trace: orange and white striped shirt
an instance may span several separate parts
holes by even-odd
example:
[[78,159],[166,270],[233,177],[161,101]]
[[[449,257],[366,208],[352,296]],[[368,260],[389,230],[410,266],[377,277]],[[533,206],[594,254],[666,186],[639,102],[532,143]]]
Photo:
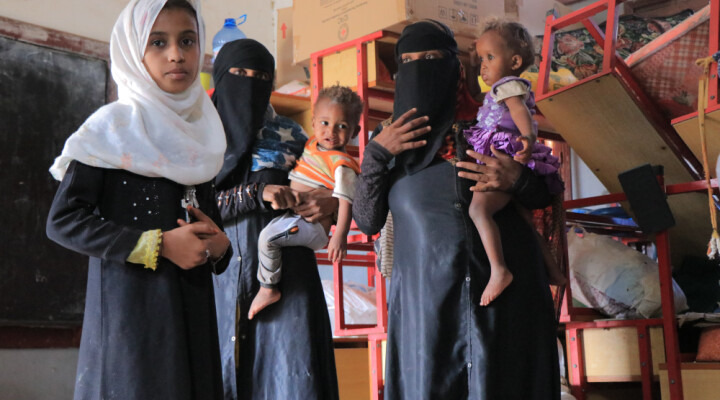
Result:
[[316,188],[324,187],[333,190],[333,196],[342,199],[352,202],[354,197],[356,176],[360,171],[359,165],[353,157],[342,151],[334,150],[325,150],[318,147],[316,138],[312,138],[307,143],[302,154],[295,167],[290,173],[290,179],[308,186]]

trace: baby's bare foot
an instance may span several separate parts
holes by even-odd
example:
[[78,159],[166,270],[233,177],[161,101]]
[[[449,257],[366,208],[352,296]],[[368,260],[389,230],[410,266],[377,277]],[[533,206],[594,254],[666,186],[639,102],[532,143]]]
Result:
[[488,283],[482,294],[480,305],[482,306],[486,306],[495,299],[509,286],[513,279],[512,273],[507,268],[504,267],[491,270],[491,275]]
[[272,304],[280,300],[281,294],[279,290],[275,288],[271,288],[261,287],[251,304],[250,309],[248,313],[248,319],[253,319],[254,316],[263,309]]

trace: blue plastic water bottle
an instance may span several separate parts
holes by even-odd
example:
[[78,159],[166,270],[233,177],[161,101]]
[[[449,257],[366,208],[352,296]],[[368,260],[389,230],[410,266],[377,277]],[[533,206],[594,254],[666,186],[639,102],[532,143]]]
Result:
[[237,26],[245,22],[247,18],[247,14],[240,16],[237,20],[234,18],[229,18],[225,19],[224,25],[216,34],[213,38],[213,57],[212,61],[214,62],[215,58],[223,45],[228,42],[240,39],[246,38],[246,36]]

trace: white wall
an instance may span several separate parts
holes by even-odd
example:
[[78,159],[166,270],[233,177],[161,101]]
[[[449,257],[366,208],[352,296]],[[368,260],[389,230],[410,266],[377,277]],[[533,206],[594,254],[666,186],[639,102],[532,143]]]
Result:
[[572,199],[578,199],[602,195],[610,193],[608,191],[595,175],[593,171],[585,164],[575,152],[571,150],[571,155],[570,159],[571,165],[572,187]]
[[[105,42],[109,42],[110,34],[116,18],[128,2],[126,0],[4,0],[0,4],[0,16],[9,18]],[[239,27],[248,36],[261,42],[273,52],[275,48],[275,31],[274,27],[276,3],[285,3],[284,7],[292,5],[292,0],[279,1],[263,0],[203,0],[202,5],[207,34],[206,41],[206,50],[209,55],[212,51],[212,37],[221,28],[225,18],[236,18],[243,14],[247,14],[247,21]]]
[[[71,399],[77,360],[77,349],[42,349],[38,350],[0,350],[0,400],[24,400]],[[111,30],[117,16],[128,1],[121,0],[3,0],[0,4],[0,16],[46,27],[101,41],[108,42]],[[258,40],[274,53],[276,48],[276,9],[293,6],[292,0],[202,0],[207,33],[207,49],[210,54],[212,37],[220,28],[225,18],[248,14],[247,22],[239,27],[247,36]],[[518,0],[520,21],[526,25],[532,34],[542,34],[546,12],[553,7],[553,0]],[[576,155],[572,156],[573,183],[573,197],[578,198],[602,194],[605,189]],[[365,270],[348,268],[346,279],[361,282],[366,280]],[[330,268],[321,268],[322,279],[331,279]],[[580,5],[586,5],[591,1],[587,0]]]
[[73,395],[78,353],[78,349],[2,349],[0,353],[0,400],[57,400],[72,399]]

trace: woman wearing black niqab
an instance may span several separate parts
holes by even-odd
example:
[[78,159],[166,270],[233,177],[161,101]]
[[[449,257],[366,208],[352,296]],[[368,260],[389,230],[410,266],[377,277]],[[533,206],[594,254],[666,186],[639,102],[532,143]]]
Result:
[[[212,98],[224,124],[228,145],[223,167],[216,179],[219,206],[226,232],[233,246],[233,258],[226,272],[214,280],[225,395],[226,400],[245,399],[249,400],[272,399],[303,400],[307,399],[338,400],[338,390],[331,333],[327,308],[313,250],[301,247],[283,249],[284,278],[280,285],[284,297],[250,321],[247,317],[249,306],[259,287],[257,279],[257,241],[260,231],[278,212],[270,207],[270,201],[291,201],[293,195],[287,186],[289,165],[259,166],[253,163],[253,147],[259,143],[258,133],[262,134],[273,126],[281,129],[263,137],[273,149],[287,145],[278,131],[291,132],[294,139],[308,137],[297,124],[286,118],[278,117],[269,106],[275,60],[263,45],[251,38],[226,43],[216,57],[213,74],[216,88]],[[296,211],[307,218],[312,213],[331,214],[334,210],[329,194],[306,199],[306,214]],[[258,72],[265,79],[229,72],[232,67]],[[302,151],[304,140],[297,147],[297,157]]]
[[[529,247],[520,244],[533,243],[533,230],[511,205],[496,214],[508,267],[517,279],[489,306],[479,307],[480,298],[489,277],[490,268],[482,243],[468,215],[472,181],[458,177],[459,169],[455,166],[464,137],[454,134],[453,123],[477,112],[477,104],[471,104],[463,86],[462,71],[457,55],[457,46],[450,30],[439,22],[426,20],[407,26],[395,46],[399,67],[396,85],[393,123],[377,131],[365,150],[353,206],[353,216],[359,228],[366,234],[375,234],[381,229],[390,210],[394,221],[394,258],[388,303],[389,325],[384,396],[386,400],[446,399],[461,400],[529,399],[546,400],[559,398],[559,373],[553,305],[540,251],[536,244]],[[484,179],[514,194],[515,199],[529,209],[545,207],[551,200],[544,182],[510,157],[486,160]],[[415,115],[407,110],[418,109]],[[471,105],[475,112],[467,113]]]
[[[223,46],[223,52],[218,54],[213,67],[213,79],[215,83],[215,90],[212,95],[212,100],[218,111],[226,131],[227,146],[223,166],[216,179],[216,186],[220,189],[231,187],[234,180],[243,179],[233,174],[250,171],[252,145],[255,141],[257,132],[262,128],[272,89],[274,70],[274,58],[262,44],[252,39],[244,39],[230,42]],[[230,73],[230,68],[242,68],[266,73],[271,79],[263,79]]]

